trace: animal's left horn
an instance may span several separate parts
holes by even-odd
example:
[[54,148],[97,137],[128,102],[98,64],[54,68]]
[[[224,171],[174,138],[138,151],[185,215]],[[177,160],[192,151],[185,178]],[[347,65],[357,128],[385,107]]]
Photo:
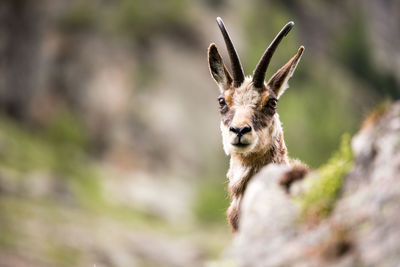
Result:
[[231,61],[232,71],[234,83],[234,87],[240,87],[244,80],[244,74],[242,66],[238,55],[231,40],[229,35],[221,18],[217,16],[217,22],[223,36],[229,55]]
[[285,36],[286,36],[293,27],[294,26],[294,22],[290,21],[292,22],[287,23],[277,35],[265,51],[262,57],[258,63],[255,70],[254,69],[253,78],[253,83],[256,88],[260,88],[262,87],[264,82],[267,69],[271,59],[277,47],[283,38]]

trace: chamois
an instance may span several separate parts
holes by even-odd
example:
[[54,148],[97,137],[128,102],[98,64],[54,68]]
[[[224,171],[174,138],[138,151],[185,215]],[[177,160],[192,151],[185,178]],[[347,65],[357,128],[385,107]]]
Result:
[[305,48],[301,45],[296,55],[292,58],[265,83],[266,71],[272,56],[280,42],[294,26],[293,21],[286,24],[267,48],[254,70],[252,77],[245,77],[240,60],[222,20],[218,17],[217,22],[223,36],[229,55],[232,67],[232,76],[225,65],[214,42],[208,48],[208,61],[211,74],[218,86],[221,94],[218,98],[221,120],[220,127],[222,132],[223,148],[226,154],[231,156],[230,161],[230,166],[227,176],[229,180],[228,190],[231,198],[231,203],[227,211],[228,222],[234,232],[238,230],[239,224],[240,203],[247,185],[252,176],[258,172],[262,167],[270,163],[284,164],[297,167],[297,173],[305,171],[307,167],[299,162],[288,158],[287,152],[280,120],[276,111],[278,100],[287,88],[289,78],[292,76]]

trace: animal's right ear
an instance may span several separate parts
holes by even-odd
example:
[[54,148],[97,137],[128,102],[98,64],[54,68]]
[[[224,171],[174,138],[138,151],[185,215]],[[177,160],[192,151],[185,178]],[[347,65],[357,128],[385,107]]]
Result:
[[212,76],[215,81],[219,87],[221,91],[222,91],[226,90],[230,88],[233,80],[231,75],[223,62],[222,57],[221,57],[215,44],[213,42],[209,47],[208,52],[208,56],[209,68]]

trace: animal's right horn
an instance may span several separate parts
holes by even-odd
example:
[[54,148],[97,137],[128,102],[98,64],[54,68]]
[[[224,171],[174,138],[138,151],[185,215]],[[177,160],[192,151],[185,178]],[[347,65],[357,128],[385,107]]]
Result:
[[229,55],[231,61],[232,69],[232,73],[234,81],[234,87],[240,87],[244,80],[244,74],[242,66],[238,55],[234,47],[229,35],[221,18],[217,16],[217,22],[223,36]]

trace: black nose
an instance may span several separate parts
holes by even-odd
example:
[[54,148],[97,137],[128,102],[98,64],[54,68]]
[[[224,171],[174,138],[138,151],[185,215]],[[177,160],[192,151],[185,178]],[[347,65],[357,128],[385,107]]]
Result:
[[235,133],[239,136],[242,136],[247,133],[251,131],[253,129],[250,126],[238,127],[231,126],[230,129],[231,132]]

